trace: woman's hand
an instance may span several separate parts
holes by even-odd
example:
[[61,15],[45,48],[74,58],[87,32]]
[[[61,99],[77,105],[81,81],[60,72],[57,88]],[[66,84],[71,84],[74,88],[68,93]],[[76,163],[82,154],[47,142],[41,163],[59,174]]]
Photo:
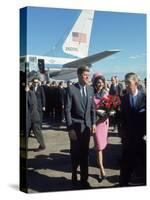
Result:
[[96,123],[97,126],[99,123],[103,123],[104,121],[108,119],[108,116],[106,116],[102,118],[97,120]]

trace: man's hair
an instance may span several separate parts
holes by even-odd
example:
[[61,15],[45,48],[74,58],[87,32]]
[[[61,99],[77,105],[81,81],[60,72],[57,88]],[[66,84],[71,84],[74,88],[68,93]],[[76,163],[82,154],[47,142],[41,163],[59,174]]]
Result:
[[35,77],[32,79],[32,83],[33,82],[36,80],[40,81],[38,80],[40,79]]
[[60,86],[63,85],[63,81],[60,81],[58,85]]
[[128,73],[125,75],[125,80],[134,80],[136,82],[140,81],[139,80],[139,78],[137,74],[132,72]]
[[82,66],[78,68],[77,71],[77,75],[81,75],[82,73],[86,71],[89,72],[90,71],[88,66]]

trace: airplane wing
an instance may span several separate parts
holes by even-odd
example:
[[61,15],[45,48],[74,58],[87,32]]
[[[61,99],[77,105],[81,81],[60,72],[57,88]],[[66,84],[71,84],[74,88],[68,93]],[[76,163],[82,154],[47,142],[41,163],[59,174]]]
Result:
[[64,63],[63,68],[77,68],[83,65],[91,66],[91,64],[96,62],[102,59],[118,52],[120,52],[120,50],[106,50],[108,51],[99,52],[101,53],[94,54],[90,56],[89,56],[79,59],[76,60],[65,64]]
[[51,75],[51,79],[52,78],[56,80],[69,80],[77,78],[77,68],[69,69],[62,68],[61,71],[54,75]]
[[62,69],[58,73],[51,77],[57,80],[67,80],[72,79],[77,77],[77,68],[83,65],[89,65],[87,66],[91,67],[91,64],[106,57],[116,53],[121,51],[119,50],[108,50],[110,51],[105,51],[86,57],[85,57],[81,59],[76,60],[63,65]]

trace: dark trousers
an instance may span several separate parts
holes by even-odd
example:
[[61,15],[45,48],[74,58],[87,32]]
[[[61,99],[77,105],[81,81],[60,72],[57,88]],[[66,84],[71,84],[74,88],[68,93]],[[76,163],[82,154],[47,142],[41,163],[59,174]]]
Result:
[[123,145],[122,154],[121,166],[120,173],[120,186],[128,186],[129,180],[130,182],[131,175],[133,171],[134,166],[135,158],[134,159],[135,152],[133,152],[131,147],[129,148],[124,148],[124,147]]
[[[140,165],[146,170],[146,146],[144,141],[142,140],[141,140],[135,144],[133,144],[123,145],[122,155],[122,159],[120,173],[120,186],[128,186],[129,181],[130,183],[131,176],[133,172],[138,165]],[[146,177],[144,177],[144,182],[146,182]],[[146,171],[144,172],[146,173]]]
[[32,129],[34,134],[37,140],[40,145],[40,146],[44,148],[45,146],[44,140],[41,130],[41,123],[39,122],[33,122],[32,124],[31,122],[31,126],[27,126],[26,129],[26,137],[28,138],[31,127]]
[[64,108],[63,110],[62,105],[58,105],[56,108],[56,121],[60,123],[60,121],[61,123],[64,118]]
[[45,148],[45,145],[43,136],[41,130],[41,125],[38,121],[36,124],[36,122],[32,124],[32,128],[36,138],[41,147]]
[[42,129],[43,116],[43,112],[42,109],[40,109],[38,110],[40,117],[40,125]]
[[88,177],[88,158],[89,148],[90,134],[90,130],[89,128],[85,126],[81,128],[81,125],[75,127],[76,134],[77,136],[77,140],[71,140],[71,145],[70,149],[72,165],[72,173],[76,173],[77,171],[77,167],[80,166],[81,177],[81,181],[87,181]]

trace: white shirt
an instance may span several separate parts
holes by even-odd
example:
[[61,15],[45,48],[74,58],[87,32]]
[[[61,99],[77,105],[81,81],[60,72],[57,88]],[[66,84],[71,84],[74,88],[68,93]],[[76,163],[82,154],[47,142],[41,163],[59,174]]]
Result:
[[81,96],[83,96],[82,91],[83,88],[84,90],[85,96],[87,96],[86,86],[87,85],[83,86],[79,84]]

